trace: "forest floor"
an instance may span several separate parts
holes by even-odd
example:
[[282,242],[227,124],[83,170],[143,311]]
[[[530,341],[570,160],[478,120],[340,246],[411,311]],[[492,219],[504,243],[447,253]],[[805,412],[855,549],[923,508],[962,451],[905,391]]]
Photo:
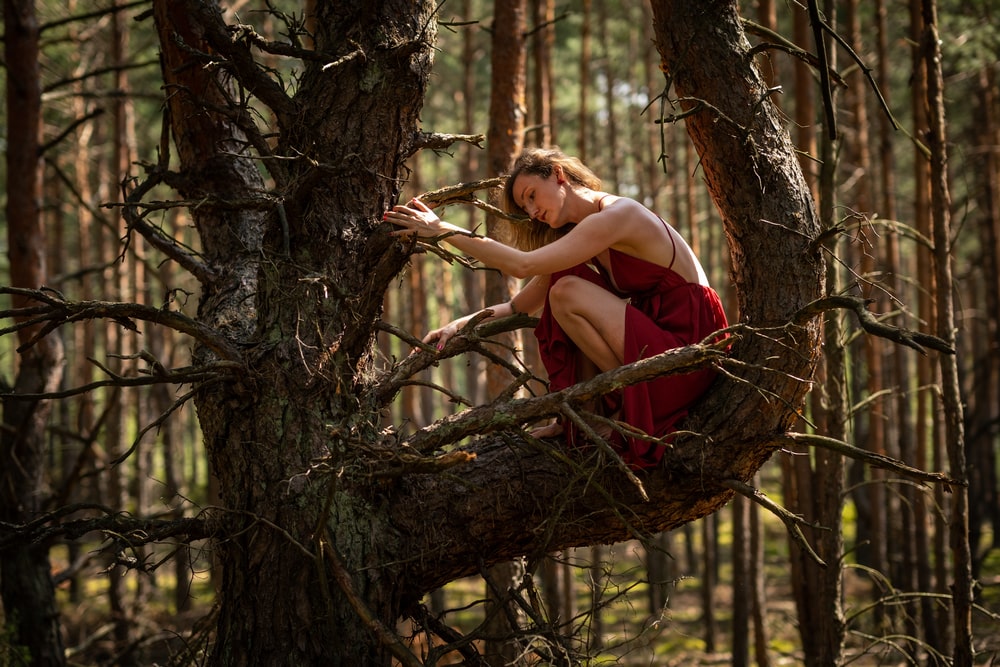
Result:
[[[561,632],[579,653],[592,656],[582,664],[588,667],[611,666],[690,667],[732,664],[732,587],[722,582],[711,591],[711,616],[704,614],[705,594],[699,576],[681,576],[668,585],[668,602],[656,613],[652,613],[641,548],[634,542],[604,548],[600,592],[602,610],[599,617],[579,612]],[[145,582],[144,604],[129,602],[128,614],[134,623],[128,637],[116,637],[116,625],[109,614],[106,590],[86,590],[78,603],[70,603],[68,589],[59,590],[70,663],[75,667],[91,667],[123,664],[121,653],[124,641],[138,665],[168,665],[185,647],[199,653],[191,643],[192,631],[211,609],[212,589],[206,573],[196,577],[191,610],[177,614],[166,599],[173,583],[164,572],[154,581]],[[843,580],[847,635],[842,664],[863,667],[889,665],[947,665],[950,660],[912,641],[911,607],[920,600],[929,601],[939,613],[947,613],[946,605],[938,598],[881,594],[882,604],[876,603],[872,580],[860,568],[846,568]],[[766,657],[772,667],[803,664],[802,643],[786,563],[767,560],[765,575]],[[973,620],[978,665],[1000,665],[1000,550],[993,550],[981,579],[980,604]],[[437,601],[450,611],[442,619],[463,633],[471,632],[483,618],[484,581],[478,577],[450,583]],[[585,549],[580,551],[575,570],[576,603],[580,611],[591,607],[593,571],[586,560],[592,553]],[[131,576],[126,599],[136,601],[137,578]],[[753,636],[747,641],[751,664],[757,664]],[[730,579],[725,566],[720,567],[721,582]],[[536,660],[525,659],[518,664],[547,664]],[[201,664],[197,657],[183,664]],[[443,659],[438,664],[459,664]],[[427,649],[417,645],[417,654]],[[601,648],[594,646],[599,636]]]

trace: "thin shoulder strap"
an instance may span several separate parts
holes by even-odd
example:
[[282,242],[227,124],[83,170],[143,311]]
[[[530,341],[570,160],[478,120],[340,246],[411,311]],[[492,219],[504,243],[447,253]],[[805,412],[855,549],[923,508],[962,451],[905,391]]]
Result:
[[672,258],[670,263],[667,268],[671,270],[677,256],[676,243],[674,233],[671,228],[662,217],[657,214],[657,218],[661,221],[671,241],[672,247]]

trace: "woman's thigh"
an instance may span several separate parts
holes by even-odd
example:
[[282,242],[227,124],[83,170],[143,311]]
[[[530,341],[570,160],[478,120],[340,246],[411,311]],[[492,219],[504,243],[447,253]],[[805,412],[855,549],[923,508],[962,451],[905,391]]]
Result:
[[575,276],[565,276],[552,285],[549,297],[551,307],[556,318],[570,337],[576,339],[577,334],[584,336],[597,334],[612,351],[620,361],[624,356],[624,344],[626,302],[600,285]]

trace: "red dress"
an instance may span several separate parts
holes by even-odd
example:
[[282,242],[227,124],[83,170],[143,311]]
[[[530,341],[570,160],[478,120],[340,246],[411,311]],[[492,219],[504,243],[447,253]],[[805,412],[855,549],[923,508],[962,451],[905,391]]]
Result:
[[[618,287],[613,285],[607,273],[599,262],[574,267],[551,275],[550,287],[565,275],[575,275],[590,281],[627,300],[625,319],[624,363],[628,364],[671,349],[699,342],[714,332],[729,326],[720,299],[712,288],[687,281],[671,269],[609,248],[611,272]],[[662,437],[676,430],[677,423],[686,415],[689,407],[708,389],[715,376],[713,369],[704,369],[692,373],[667,376],[623,388],[619,396],[611,395],[612,402],[620,402],[620,414],[617,418],[652,436]],[[547,295],[545,306],[535,332],[539,342],[540,355],[548,373],[550,391],[558,391],[575,384],[581,352],[552,316]],[[619,437],[614,443],[625,463],[634,468],[656,467],[663,455],[664,447],[649,441],[631,438],[623,445]],[[570,444],[576,440],[572,424],[564,424],[564,436]]]

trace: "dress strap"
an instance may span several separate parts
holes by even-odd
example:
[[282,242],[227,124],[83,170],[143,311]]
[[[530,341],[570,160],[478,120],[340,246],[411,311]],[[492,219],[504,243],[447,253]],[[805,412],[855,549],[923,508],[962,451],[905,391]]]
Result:
[[604,207],[603,201],[612,194],[608,193],[605,193],[597,202],[599,211],[602,211]]
[[672,258],[670,264],[666,267],[671,270],[676,258],[677,254],[676,245],[676,241],[674,235],[674,233],[671,228],[661,216],[657,215],[664,227],[671,241],[672,247]]

